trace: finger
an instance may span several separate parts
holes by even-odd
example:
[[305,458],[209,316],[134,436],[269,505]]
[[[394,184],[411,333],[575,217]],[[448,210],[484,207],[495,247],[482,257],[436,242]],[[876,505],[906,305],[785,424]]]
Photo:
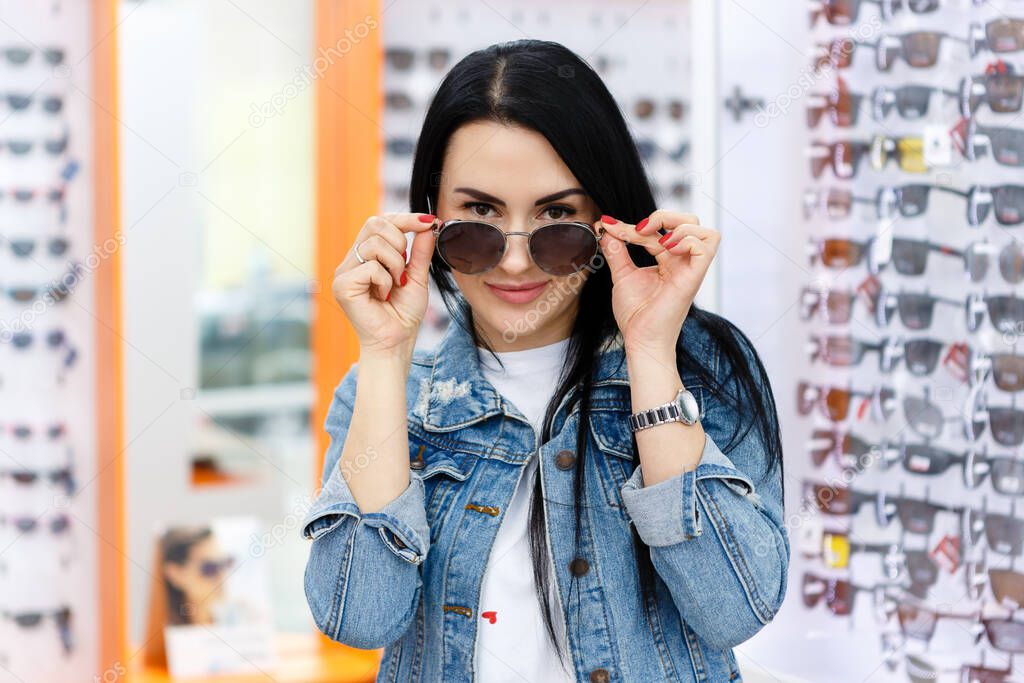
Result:
[[[627,249],[627,242],[620,239],[604,225],[605,230],[599,241],[602,253],[606,259],[614,283],[638,269]],[[602,225],[599,220],[598,225]]]
[[370,260],[349,271],[342,273],[336,280],[336,288],[344,298],[354,298],[373,292],[378,299],[385,300],[393,285],[394,281],[387,269],[379,262],[375,260]]
[[431,231],[419,232],[414,236],[406,272],[408,278],[426,287],[429,268],[433,256],[436,240],[435,234]]
[[405,254],[408,247],[408,240],[405,233],[416,233],[431,230],[436,220],[433,215],[427,214],[395,213],[390,213],[368,218],[360,232],[359,239],[365,239],[374,234],[380,234],[389,241],[395,249]]
[[656,242],[657,235],[652,234],[646,235],[637,233],[634,225],[605,215],[595,224],[607,233],[611,233],[619,240],[640,245],[660,262],[668,256],[658,257],[665,252],[663,247]]
[[[395,248],[381,233],[371,235],[359,244],[359,253],[365,261],[375,260],[381,263],[389,272],[395,281],[399,281],[406,267],[406,262],[404,248],[400,251]],[[404,247],[405,237],[400,235]]]
[[721,238],[720,232],[712,228],[708,228],[697,225],[687,224],[684,223],[677,226],[660,240],[667,249],[676,245],[683,239],[688,236],[692,236],[706,243],[713,249],[717,249],[719,243]]
[[655,211],[646,218],[637,224],[637,231],[645,235],[649,235],[659,233],[662,229],[670,230],[682,223],[695,224],[700,225],[699,218],[694,214],[660,209]]
[[715,248],[708,242],[699,238],[695,235],[687,235],[675,243],[670,244],[666,251],[675,256],[682,256],[689,255],[689,263],[690,267],[686,269],[687,277],[692,277],[696,272],[702,280],[708,270],[716,252]]

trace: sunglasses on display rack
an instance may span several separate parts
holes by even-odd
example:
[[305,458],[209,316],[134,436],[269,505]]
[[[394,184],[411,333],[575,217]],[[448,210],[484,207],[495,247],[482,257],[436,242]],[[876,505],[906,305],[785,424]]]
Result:
[[980,295],[973,293],[969,293],[966,300],[967,320],[967,328],[969,332],[976,332],[980,327],[986,312],[994,328],[1000,332],[1014,334],[1018,331],[1024,319],[1024,299],[1011,295]]
[[850,92],[845,80],[838,76],[835,87],[827,94],[811,94],[808,99],[807,111],[807,124],[809,128],[817,127],[827,113],[831,125],[838,127],[852,127],[857,125],[859,114],[864,95]]
[[451,61],[451,51],[447,48],[432,48],[420,51],[404,47],[390,47],[385,49],[384,54],[385,60],[388,66],[398,72],[410,72],[418,60],[422,60],[431,70],[438,71],[444,70]]
[[44,113],[55,115],[60,113],[63,109],[64,105],[64,98],[57,95],[36,95],[32,93],[17,93],[9,92],[4,97],[8,107],[12,111],[22,112],[26,110],[35,102]]
[[37,530],[48,529],[55,537],[69,532],[70,528],[70,517],[66,514],[60,514],[52,517],[47,521],[43,521],[43,519],[30,516],[0,516],[0,524],[12,527],[21,533],[31,533]]
[[817,385],[804,381],[799,381],[797,389],[797,410],[800,415],[807,416],[817,406],[824,417],[834,422],[843,422],[849,416],[851,405],[855,399],[863,399],[861,407],[856,416],[860,418],[866,407],[870,405],[872,418],[876,421],[884,421],[889,419],[894,411],[895,393],[891,387],[878,387],[871,391],[858,391],[848,387],[842,387]]
[[985,511],[986,500],[983,504],[982,510],[970,509],[964,509],[965,539],[970,548],[976,547],[983,536],[988,548],[1000,554],[1015,557],[1020,556],[1024,550],[1024,521],[1016,518],[1013,505],[1010,514],[992,513]]
[[659,110],[663,109],[670,119],[679,121],[685,118],[690,107],[686,101],[679,99],[672,99],[659,105],[655,100],[648,98],[640,98],[635,101],[632,106],[632,111],[635,117],[642,120],[646,120],[652,118]]
[[963,683],[1011,683],[1008,679],[1013,673],[1012,666],[1005,669],[996,669],[980,665],[957,665],[945,668],[940,668],[928,662],[918,655],[906,654],[905,667],[910,683],[934,683],[939,680],[944,680],[941,674],[959,674],[957,680]]
[[961,80],[959,93],[960,109],[964,117],[971,117],[977,112],[982,104],[987,104],[990,110],[996,113],[1011,113],[1021,111],[1022,103],[1024,99],[1024,75],[1017,74],[1013,65],[1000,60],[987,66],[984,74],[967,77]]
[[1024,19],[1003,16],[989,21],[984,24],[972,24],[970,35],[970,45],[971,55],[975,56],[983,50],[988,50],[995,54],[1013,53],[1024,50]]
[[940,0],[907,0],[905,5],[903,0],[816,0],[811,2],[810,19],[811,27],[815,26],[819,19],[823,19],[830,24],[838,26],[846,26],[856,23],[859,17],[861,8],[864,3],[877,5],[880,16],[883,21],[890,21],[898,11],[905,9],[916,14],[923,14],[932,12],[940,7]]
[[3,49],[3,55],[8,64],[14,66],[22,66],[28,64],[34,55],[41,57],[48,66],[59,66],[64,63],[65,57],[65,51],[57,47],[49,47],[37,49],[29,46],[11,46]]
[[844,269],[858,266],[864,260],[873,244],[873,239],[855,240],[844,237],[838,237],[816,238],[812,237],[808,239],[807,250],[810,265],[815,265],[819,260],[826,268],[837,269]]
[[[965,309],[965,302],[926,293],[908,292],[893,293],[884,291],[879,298],[883,305],[876,308],[876,321],[880,327],[887,327],[896,313],[904,327],[910,330],[917,331],[929,329],[932,325],[936,305],[940,303]],[[930,374],[939,358],[938,354],[943,348],[942,342],[930,342],[926,345],[922,342],[921,349],[914,349],[914,359],[926,361],[926,365],[915,363],[907,366],[913,374]],[[935,358],[931,357],[931,347],[935,347]],[[906,344],[914,343],[921,340],[915,340]]]
[[[983,241],[972,242],[963,249],[941,244],[925,239],[895,238],[884,240],[880,243],[890,247],[889,259],[871,263],[871,270],[875,273],[881,272],[890,262],[899,274],[909,276],[921,276],[925,274],[930,254],[935,253],[959,259],[970,280],[978,282],[984,279],[987,274],[991,256],[997,249],[992,245]],[[1014,270],[1012,263],[1015,253],[1024,253],[1019,246],[1012,243],[1003,250],[1008,267],[1002,271],[1013,277]],[[1001,265],[1005,259],[1001,253],[1000,259]]]
[[978,635],[976,642],[980,642],[983,636],[987,638],[992,647],[1001,651],[1016,654],[1024,653],[1024,622],[1016,621],[1011,617],[1003,618],[984,618],[980,620],[984,632]]
[[531,231],[504,231],[498,225],[476,220],[452,219],[440,223],[433,228],[438,253],[446,265],[462,274],[473,275],[489,272],[501,262],[508,248],[510,236],[519,235],[527,238],[530,257],[539,268],[550,275],[561,278],[585,269],[600,252],[599,240],[606,230],[602,224],[596,232],[590,224],[576,221],[555,222],[544,224]]
[[13,255],[18,258],[26,259],[32,256],[38,246],[43,245],[41,248],[45,248],[45,253],[51,257],[58,258],[63,256],[67,253],[70,243],[68,239],[64,237],[53,237],[46,239],[18,238],[8,240],[8,244]]
[[965,437],[971,440],[976,440],[984,432],[985,422],[976,416],[958,415],[946,417],[939,406],[930,400],[930,394],[931,390],[929,386],[923,386],[923,396],[905,396],[902,403],[905,418],[912,430],[926,439],[940,438],[947,423],[956,422],[961,424]]
[[909,373],[915,376],[924,377],[932,374],[938,366],[945,343],[936,339],[924,338],[905,340],[899,338],[883,337],[879,342],[867,342],[848,335],[829,335],[825,336],[811,335],[809,345],[809,355],[812,362],[820,361],[833,367],[854,367],[859,366],[868,352],[877,352],[879,356],[879,371],[885,373],[894,372],[900,360],[903,360]]
[[878,526],[887,527],[893,519],[898,519],[904,532],[926,536],[930,535],[934,529],[935,519],[939,512],[958,512],[960,509],[924,500],[914,499],[901,495],[891,496],[882,491],[871,493],[859,491],[846,487],[839,487],[804,480],[805,495],[810,493],[818,510],[825,514],[837,516],[856,516],[865,502],[874,504]]
[[651,139],[640,139],[636,141],[637,150],[643,161],[650,162],[659,156],[663,156],[672,161],[678,163],[683,163],[690,152],[690,142],[685,140],[677,144],[675,148],[667,149]]
[[811,436],[812,441],[808,446],[812,462],[816,467],[821,468],[829,456],[833,457],[838,467],[847,473],[859,474],[872,465],[875,460],[877,452],[872,444],[850,432],[845,432],[823,429],[815,429]]
[[963,118],[951,131],[954,144],[958,151],[969,161],[978,161],[989,152],[997,164],[1013,167],[1024,166],[1024,129],[983,126],[977,123],[974,118]]
[[27,423],[10,423],[2,426],[3,431],[10,433],[14,438],[20,441],[26,441],[35,438],[45,438],[50,441],[55,441],[65,437],[67,433],[66,424],[62,422],[58,422],[40,427],[34,426]]
[[932,560],[928,550],[906,549],[902,543],[871,543],[851,540],[850,534],[842,532],[824,532],[822,539],[822,560],[827,567],[834,569],[849,569],[851,556],[859,554],[870,554],[879,555],[883,572],[887,580],[894,582],[900,581],[908,592],[923,599],[931,587],[937,582],[939,566]]
[[823,601],[830,612],[836,616],[849,616],[852,612],[856,596],[867,593],[872,596],[879,622],[884,622],[895,610],[897,602],[888,595],[887,589],[892,587],[886,585],[870,586],[857,585],[848,579],[821,576],[811,572],[805,572],[802,581],[802,595],[804,606],[811,610]]
[[946,620],[967,621],[973,623],[977,623],[980,615],[976,613],[965,613],[961,614],[948,612],[941,612],[922,606],[901,602],[898,606],[897,611],[898,619],[901,631],[905,637],[927,642],[931,641],[939,620]]
[[16,612],[4,611],[1,615],[21,628],[26,629],[39,627],[43,621],[49,618],[54,619],[60,635],[65,655],[71,654],[73,647],[71,631],[72,612],[70,608],[66,606],[50,611],[34,611]]
[[1016,393],[1024,390],[1024,356],[1017,355],[1014,351],[1001,353],[977,354],[975,359],[976,363],[975,367],[985,376],[991,375],[997,388],[1003,392]]
[[0,470],[0,478],[9,478],[16,484],[24,486],[35,485],[37,481],[48,480],[53,486],[61,486],[68,495],[74,494],[76,485],[72,469],[69,465],[55,469],[47,470],[30,470],[24,469]]
[[802,320],[810,320],[816,316],[831,324],[845,324],[850,322],[852,315],[852,309],[859,296],[858,292],[851,290],[835,290],[804,287],[801,294],[801,304],[800,315]]
[[880,71],[889,72],[897,61],[902,60],[908,67],[917,69],[934,67],[938,61],[943,40],[948,40],[968,45],[968,40],[940,31],[914,31],[909,33],[885,35],[875,42],[860,41],[850,38],[839,38],[826,43],[816,45],[815,68],[820,71],[830,67],[834,69],[845,69],[851,67],[858,47],[873,48],[876,68]]
[[937,94],[952,99],[959,98],[960,92],[938,87],[914,84],[909,84],[897,87],[881,86],[874,89],[871,96],[872,116],[877,121],[883,121],[895,110],[900,117],[906,120],[918,120],[927,117],[933,97]]
[[870,141],[842,140],[829,143],[819,140],[812,141],[808,148],[812,176],[816,179],[821,177],[826,169],[831,169],[835,177],[841,179],[850,179],[856,176],[862,160],[867,155],[873,170],[883,171],[890,161],[895,161],[900,169],[909,173],[927,173],[930,169],[924,157],[924,139],[918,136],[892,137],[877,135]]
[[894,187],[881,187],[874,198],[854,195],[849,189],[831,188],[827,191],[811,190],[805,192],[803,204],[805,218],[809,220],[820,210],[830,219],[839,220],[850,217],[853,205],[858,203],[874,205],[877,219],[885,219],[898,215],[904,218],[914,218],[924,215],[927,211],[932,190],[949,193],[967,200],[967,221],[970,226],[977,227],[983,223],[991,211],[998,224],[1008,227],[1019,225],[1024,221],[1024,186],[1011,184],[992,186],[975,185],[964,191],[943,185],[927,184],[907,184]]

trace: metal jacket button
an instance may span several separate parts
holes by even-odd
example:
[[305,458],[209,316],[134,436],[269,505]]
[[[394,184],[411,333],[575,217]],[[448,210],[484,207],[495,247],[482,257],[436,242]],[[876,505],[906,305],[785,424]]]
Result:
[[608,683],[610,676],[608,671],[603,668],[597,668],[590,672],[589,678],[592,683]]
[[589,564],[587,560],[583,558],[577,557],[571,561],[569,567],[572,574],[577,577],[581,576],[587,573],[589,569]]
[[561,450],[556,454],[555,463],[557,468],[561,470],[566,470],[571,469],[574,465],[576,458],[574,454],[571,450]]

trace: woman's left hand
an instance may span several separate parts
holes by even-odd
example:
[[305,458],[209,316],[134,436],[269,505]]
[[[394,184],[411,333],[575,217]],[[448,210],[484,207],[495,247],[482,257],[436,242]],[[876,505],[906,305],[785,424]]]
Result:
[[[636,226],[604,215],[594,226],[606,228],[599,244],[610,268],[613,282],[612,301],[614,315],[628,349],[646,348],[655,351],[674,350],[684,321],[718,248],[721,233],[713,229],[701,226],[697,217],[691,214],[662,210],[657,210]],[[642,245],[657,260],[656,266],[637,267],[626,249],[626,242]],[[658,233],[663,227],[667,231],[663,237]]]

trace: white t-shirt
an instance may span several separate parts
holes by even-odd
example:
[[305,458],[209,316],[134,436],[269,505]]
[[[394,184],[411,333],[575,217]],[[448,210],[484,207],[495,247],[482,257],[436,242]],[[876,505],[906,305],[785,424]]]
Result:
[[[563,683],[575,681],[575,676],[564,668],[549,638],[535,584],[529,545],[528,521],[531,495],[537,474],[536,453],[527,464],[500,526],[483,577],[475,654],[476,680],[488,683]],[[534,426],[539,446],[544,413],[556,387],[570,338],[527,350],[497,353],[506,366],[502,370],[488,351],[477,350],[482,373],[508,402],[514,405]],[[555,618],[555,629],[566,656],[565,668],[572,669],[571,656],[565,646],[564,619],[555,584],[554,568],[549,558],[550,598]]]

